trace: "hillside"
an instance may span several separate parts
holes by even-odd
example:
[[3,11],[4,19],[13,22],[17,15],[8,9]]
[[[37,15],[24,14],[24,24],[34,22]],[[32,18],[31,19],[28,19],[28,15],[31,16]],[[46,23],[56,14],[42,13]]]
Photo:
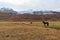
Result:
[[25,13],[21,14],[19,13],[18,15],[18,12],[17,12],[12,9],[5,8],[1,8],[0,11],[0,20],[7,21],[39,21],[44,20],[55,21],[59,21],[60,19],[60,12],[52,11],[34,11],[33,14],[29,13]]

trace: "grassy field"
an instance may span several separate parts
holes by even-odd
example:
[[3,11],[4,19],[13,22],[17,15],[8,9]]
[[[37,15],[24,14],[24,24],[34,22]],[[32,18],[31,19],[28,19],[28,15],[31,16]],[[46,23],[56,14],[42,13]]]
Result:
[[49,21],[50,25],[49,27],[43,27],[45,26],[41,23],[43,22],[33,22],[31,25],[30,22],[0,22],[0,40],[60,40],[60,22],[58,21],[56,22],[50,22]]

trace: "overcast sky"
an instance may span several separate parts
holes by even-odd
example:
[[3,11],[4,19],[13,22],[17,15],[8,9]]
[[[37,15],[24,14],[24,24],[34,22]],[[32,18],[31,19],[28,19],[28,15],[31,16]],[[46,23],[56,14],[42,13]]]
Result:
[[60,0],[0,0],[0,8],[4,7],[7,8],[11,8],[18,11],[30,10],[34,9],[32,10],[49,10],[60,11]]

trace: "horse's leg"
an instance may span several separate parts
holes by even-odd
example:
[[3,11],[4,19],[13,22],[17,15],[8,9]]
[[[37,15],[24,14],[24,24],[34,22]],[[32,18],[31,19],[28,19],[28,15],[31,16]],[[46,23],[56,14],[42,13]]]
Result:
[[46,26],[45,22],[44,25],[45,26]]
[[43,25],[45,26],[44,22]]
[[47,26],[49,26],[49,23],[47,23]]

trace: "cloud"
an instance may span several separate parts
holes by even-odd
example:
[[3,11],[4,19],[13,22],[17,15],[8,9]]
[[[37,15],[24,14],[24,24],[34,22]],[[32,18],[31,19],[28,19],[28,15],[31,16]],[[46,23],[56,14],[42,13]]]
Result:
[[[38,10],[55,10],[60,11],[60,0],[0,0],[1,3],[2,1],[3,3],[3,5],[1,5],[1,4],[0,2],[0,7],[1,6],[12,8],[15,10],[31,10],[29,9]],[[6,4],[5,5],[5,3],[6,3]]]
[[31,0],[0,0],[0,2],[5,2],[10,3],[16,5],[20,5],[26,3],[27,3]]

